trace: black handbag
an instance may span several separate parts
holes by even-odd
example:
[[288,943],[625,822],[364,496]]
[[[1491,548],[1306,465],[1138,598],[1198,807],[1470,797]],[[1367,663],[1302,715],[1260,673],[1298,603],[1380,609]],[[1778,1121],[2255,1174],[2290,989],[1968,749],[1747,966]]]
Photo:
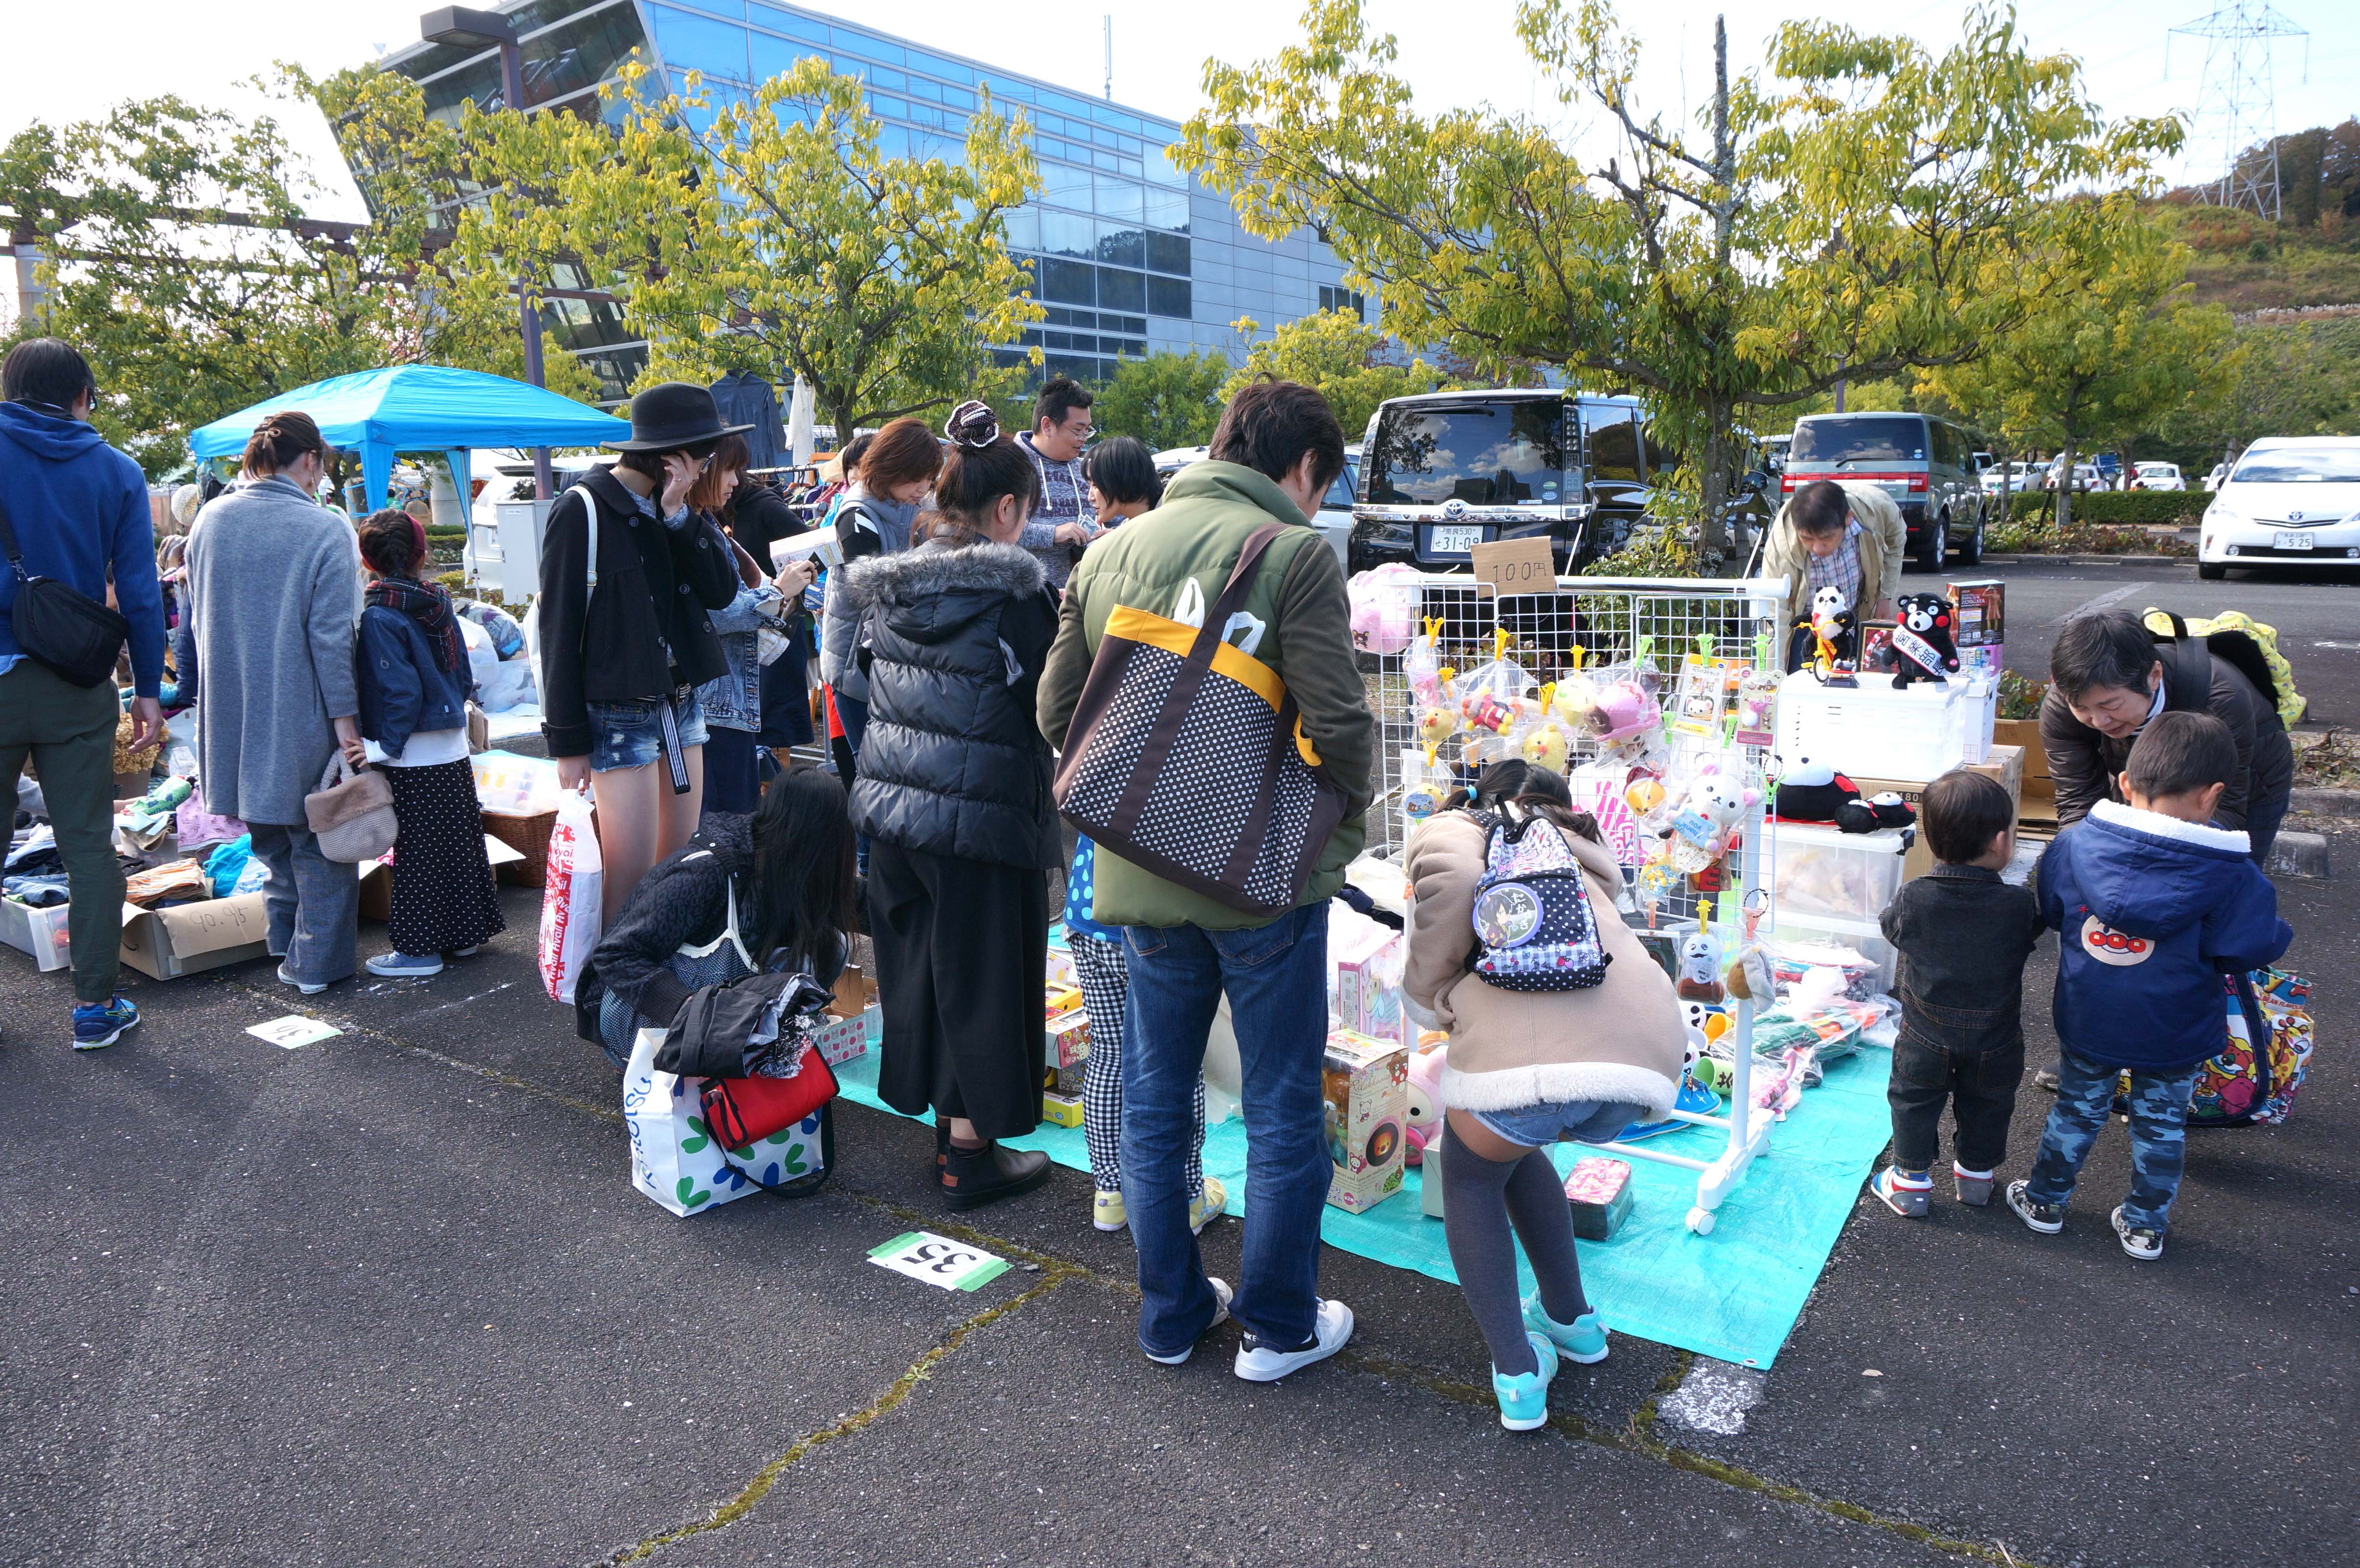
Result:
[[18,544],[5,509],[0,507],[0,540],[18,585],[11,615],[14,635],[22,651],[76,687],[92,688],[111,681],[130,626],[122,615],[57,579],[26,573]]

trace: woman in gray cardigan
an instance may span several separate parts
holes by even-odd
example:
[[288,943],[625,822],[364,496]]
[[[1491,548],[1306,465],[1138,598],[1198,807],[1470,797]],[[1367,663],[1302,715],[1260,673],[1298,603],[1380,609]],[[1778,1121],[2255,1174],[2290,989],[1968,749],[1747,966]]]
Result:
[[267,867],[268,942],[282,981],[310,996],[355,973],[358,884],[352,866],[325,859],[307,826],[304,804],[340,747],[355,768],[365,762],[352,659],[359,604],[359,558],[353,527],[315,499],[328,453],[316,424],[301,412],[268,415],[248,440],[240,482],[203,508],[191,530],[186,557],[189,617],[202,681],[197,725],[200,782],[207,810],[247,823],[254,852]]

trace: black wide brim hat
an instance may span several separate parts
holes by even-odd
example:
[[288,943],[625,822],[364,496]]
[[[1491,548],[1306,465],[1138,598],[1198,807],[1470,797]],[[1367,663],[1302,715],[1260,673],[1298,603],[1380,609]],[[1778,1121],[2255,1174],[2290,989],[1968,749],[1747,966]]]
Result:
[[754,428],[751,424],[723,425],[716,400],[707,387],[672,381],[650,387],[630,399],[631,439],[603,443],[607,449],[621,452],[667,452],[717,441],[725,435],[742,433]]

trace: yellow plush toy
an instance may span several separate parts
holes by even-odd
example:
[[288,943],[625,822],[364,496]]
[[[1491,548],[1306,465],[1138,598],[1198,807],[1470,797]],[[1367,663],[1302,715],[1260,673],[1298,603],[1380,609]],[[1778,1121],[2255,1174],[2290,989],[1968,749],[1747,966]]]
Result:
[[1522,757],[1528,765],[1558,772],[1565,768],[1568,747],[1566,735],[1556,724],[1544,722],[1524,735],[1520,748]]
[[1426,708],[1420,719],[1418,733],[1422,743],[1430,747],[1437,747],[1448,739],[1457,728],[1457,721],[1447,709],[1437,706]]

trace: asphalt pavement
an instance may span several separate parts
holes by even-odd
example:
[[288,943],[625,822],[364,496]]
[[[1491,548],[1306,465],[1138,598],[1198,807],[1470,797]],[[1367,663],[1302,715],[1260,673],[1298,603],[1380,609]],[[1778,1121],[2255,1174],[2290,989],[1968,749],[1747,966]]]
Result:
[[[508,889],[508,933],[432,981],[351,983],[304,1002],[257,963],[161,985],[125,975],[147,1021],[113,1051],[68,1051],[65,979],[0,952],[13,1201],[0,1214],[0,1563],[101,1565],[1339,1563],[2232,1564],[2351,1561],[2359,1275],[2353,1248],[2360,1084],[2348,1045],[2360,920],[2338,882],[2281,882],[2322,1042],[2294,1119],[2282,1127],[2196,1133],[2166,1258],[2125,1258],[2103,1218],[2128,1179],[2121,1130],[2103,1138],[2061,1236],[1944,1200],[1915,1225],[1863,1198],[1775,1368],[1758,1376],[1617,1334],[1609,1362],[1560,1376],[1551,1431],[1513,1436],[1496,1426],[1481,1345],[1453,1287],[1329,1251],[1321,1276],[1360,1323],[1346,1355],[1273,1387],[1236,1381],[1228,1329],[1176,1370],[1138,1356],[1128,1241],[1090,1228],[1087,1179],[1061,1169],[1038,1192],[953,1223],[933,1201],[926,1129],[857,1107],[839,1110],[838,1179],[811,1200],[748,1199],[680,1221],[632,1192],[612,1070],[541,994],[530,954],[535,895]],[[2008,565],[2011,661],[2037,671],[2064,615],[2092,602],[2246,610],[2278,626],[2319,717],[2347,724],[2360,705],[2360,624],[2350,583],[2196,582],[2187,563],[2086,566]],[[973,1293],[942,1292],[870,1265],[869,1248],[918,1225],[979,1242],[1019,1265]],[[288,1012],[313,1013],[345,1032],[288,1051],[243,1031]],[[2053,946],[2027,975],[2032,1055],[2046,1051]],[[2021,1174],[2049,1102],[2027,1084],[2008,1167]],[[2360,825],[2322,820],[2342,867],[2360,866]],[[1208,1267],[1235,1266],[1237,1225],[1207,1229]]]

